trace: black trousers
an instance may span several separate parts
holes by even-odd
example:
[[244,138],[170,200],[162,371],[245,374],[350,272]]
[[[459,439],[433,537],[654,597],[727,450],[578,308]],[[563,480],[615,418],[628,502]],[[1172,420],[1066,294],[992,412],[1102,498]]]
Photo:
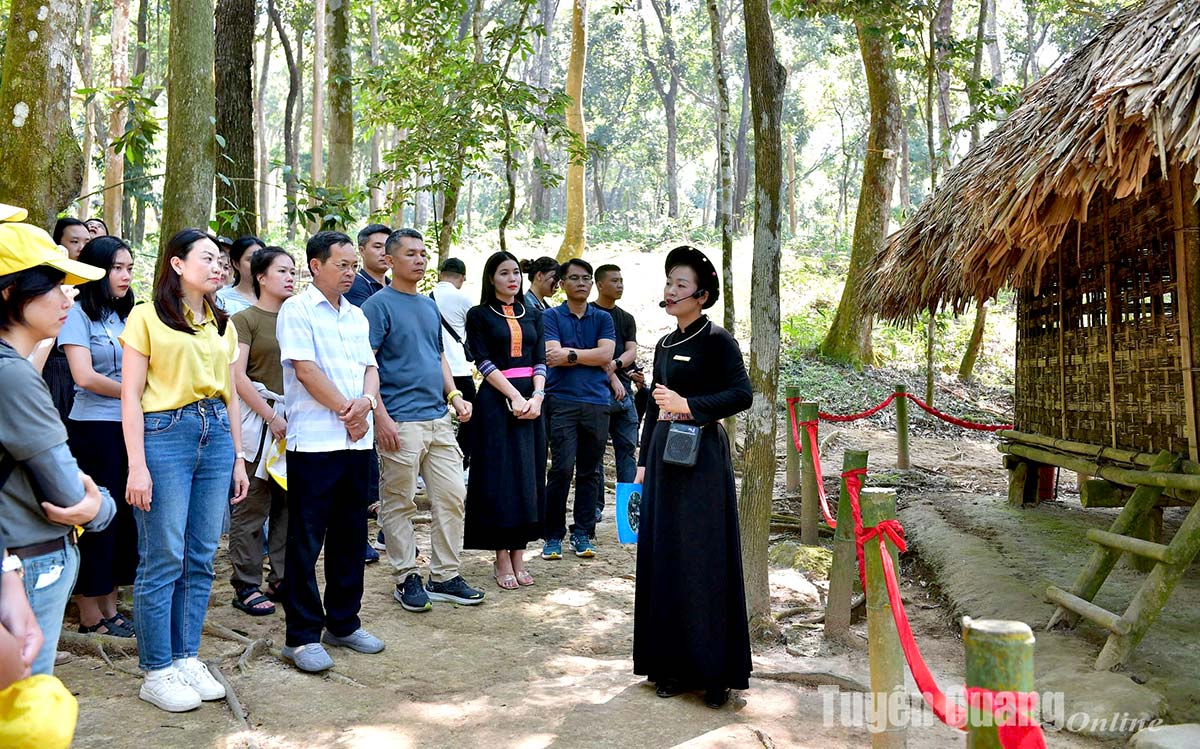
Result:
[[[363,547],[367,526],[367,485],[370,450],[342,450],[320,453],[287,451],[288,507],[287,573],[284,579],[284,606],[286,614],[286,645],[293,647],[318,642],[323,628],[338,636],[348,636],[360,627],[359,613],[363,591],[364,566]],[[316,579],[315,566],[323,544],[326,590],[323,606]]]
[[[457,442],[463,454],[463,469],[469,468],[471,457],[471,434],[474,427],[474,422],[469,421],[465,423],[458,423]],[[454,377],[455,388],[462,391],[464,400],[473,403],[477,395],[476,385],[471,375]]]
[[564,400],[550,395],[546,400],[549,435],[550,467],[547,478],[544,538],[562,540],[566,532],[566,500],[574,474],[575,486],[572,532],[591,534],[594,530],[596,510],[602,490],[602,464],[608,433],[609,419],[608,406]]

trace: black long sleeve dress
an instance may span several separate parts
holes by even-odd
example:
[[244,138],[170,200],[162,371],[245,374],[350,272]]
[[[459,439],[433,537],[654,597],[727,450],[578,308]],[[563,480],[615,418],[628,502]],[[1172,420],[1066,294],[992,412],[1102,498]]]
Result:
[[[508,411],[507,398],[485,379],[493,370],[527,369],[545,374],[545,345],[541,313],[518,300],[515,305],[502,305],[497,301],[469,309],[466,319],[467,344],[484,379],[473,404],[471,442],[472,458],[465,505],[464,548],[487,550],[519,550],[542,535],[545,505],[546,438],[543,419],[519,420]],[[529,376],[508,376],[509,382],[526,398],[533,396],[533,377]]]
[[657,343],[653,370],[655,384],[661,383],[687,399],[693,418],[687,423],[703,426],[698,460],[693,468],[667,464],[661,459],[671,421],[659,421],[660,410],[654,400],[649,401],[638,462],[645,470],[638,543],[634,632],[634,672],[654,682],[673,680],[690,689],[748,688],[751,660],[737,514],[737,497],[728,438],[719,420],[749,408],[753,395],[736,339],[703,315],[684,330],[675,330]]

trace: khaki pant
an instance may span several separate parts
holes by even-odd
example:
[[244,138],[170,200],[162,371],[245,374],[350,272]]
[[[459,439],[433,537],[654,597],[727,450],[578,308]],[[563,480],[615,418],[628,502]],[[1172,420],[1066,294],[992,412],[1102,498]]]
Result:
[[448,415],[431,421],[397,423],[401,448],[395,451],[378,449],[381,474],[379,520],[384,532],[388,560],[392,567],[397,583],[402,583],[409,574],[417,572],[415,535],[412,521],[417,511],[414,499],[418,474],[423,477],[431,507],[431,540],[430,575],[433,582],[446,582],[459,574],[460,558],[463,543],[465,488],[462,465],[462,454],[457,444],[451,419]]

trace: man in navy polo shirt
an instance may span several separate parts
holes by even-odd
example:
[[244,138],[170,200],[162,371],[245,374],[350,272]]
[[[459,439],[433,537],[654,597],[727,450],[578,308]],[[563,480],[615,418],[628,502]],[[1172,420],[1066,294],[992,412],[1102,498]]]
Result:
[[558,276],[568,300],[560,306],[549,308],[543,313],[546,359],[549,368],[545,409],[548,421],[551,465],[547,479],[544,560],[562,559],[562,539],[566,532],[566,501],[573,473],[575,478],[574,523],[570,526],[572,551],[579,557],[588,558],[595,556],[595,548],[589,537],[595,527],[597,507],[602,490],[602,463],[608,430],[611,393],[605,368],[613,358],[616,336],[612,317],[605,311],[587,304],[593,283],[592,265],[581,259],[570,259],[560,267]]

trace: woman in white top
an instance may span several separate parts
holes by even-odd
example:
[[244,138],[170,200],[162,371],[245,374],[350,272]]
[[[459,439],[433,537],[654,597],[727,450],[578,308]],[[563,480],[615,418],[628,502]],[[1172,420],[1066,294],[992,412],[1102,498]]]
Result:
[[234,273],[234,285],[218,290],[216,294],[217,302],[227,314],[231,316],[253,305],[257,298],[253,284],[253,278],[250,268],[251,260],[254,254],[266,245],[259,238],[252,236],[241,236],[233,242],[229,251],[229,257]]

